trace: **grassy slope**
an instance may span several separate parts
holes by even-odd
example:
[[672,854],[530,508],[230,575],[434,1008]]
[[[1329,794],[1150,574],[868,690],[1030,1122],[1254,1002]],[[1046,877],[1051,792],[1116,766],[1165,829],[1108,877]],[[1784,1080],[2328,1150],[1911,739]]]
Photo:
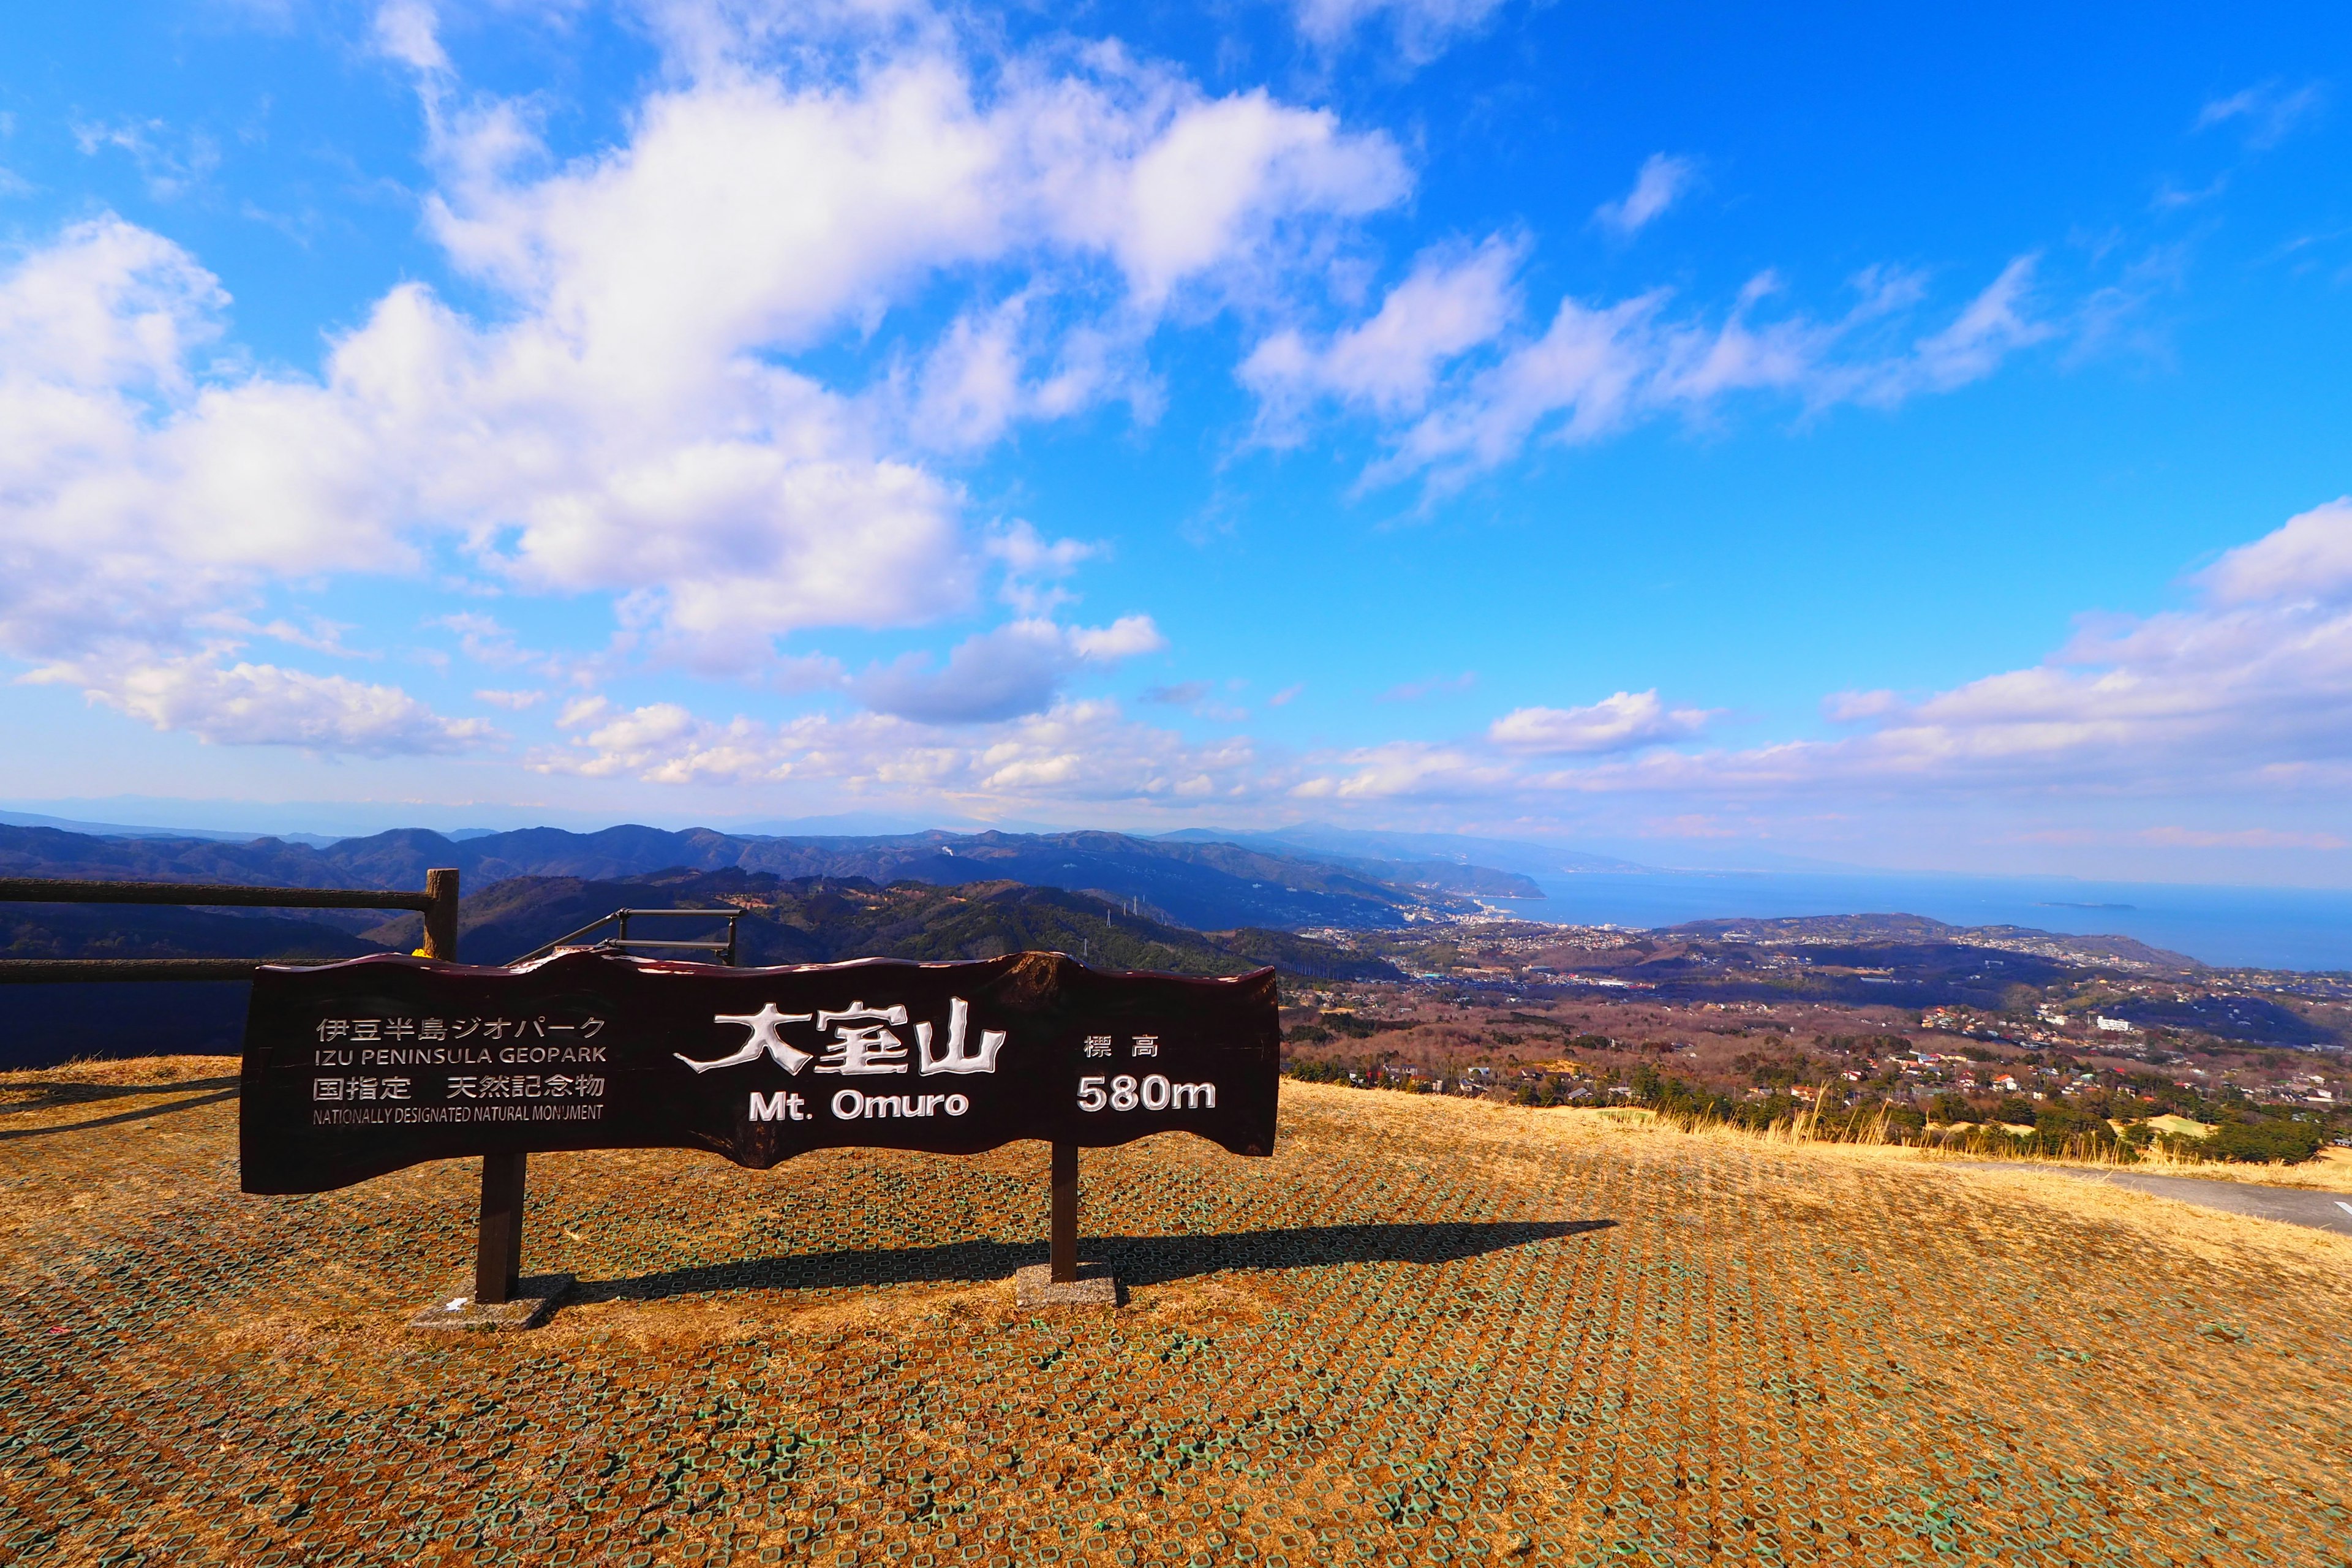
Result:
[[246,1198],[233,1192],[235,1107],[209,1079],[227,1063],[181,1059],[0,1079],[0,1394],[21,1440],[0,1453],[0,1531],[56,1561],[94,1561],[134,1543],[172,1563],[243,1562],[365,1542],[364,1561],[451,1565],[573,1542],[596,1561],[866,1558],[908,1537],[917,1551],[1089,1561],[1320,1563],[1395,1552],[1414,1563],[1489,1555],[1853,1562],[2337,1561],[2352,1495],[2340,1458],[2352,1367],[2352,1243],[2053,1178],[1937,1168],[1862,1152],[1775,1147],[1492,1106],[1291,1085],[1276,1157],[1242,1162],[1181,1137],[1086,1155],[1087,1251],[1116,1265],[1132,1291],[1120,1311],[1055,1317],[1013,1310],[1005,1276],[1042,1254],[1045,1150],[1021,1144],[970,1160],[840,1151],[755,1174],[701,1155],[653,1152],[534,1158],[527,1267],[578,1273],[582,1298],[533,1334],[453,1342],[403,1332],[404,1316],[463,1279],[475,1173],[456,1162],[303,1200]]

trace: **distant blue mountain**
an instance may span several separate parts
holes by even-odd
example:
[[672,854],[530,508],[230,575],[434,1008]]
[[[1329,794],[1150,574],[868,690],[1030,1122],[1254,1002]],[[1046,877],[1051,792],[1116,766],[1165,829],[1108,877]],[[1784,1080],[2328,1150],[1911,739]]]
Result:
[[401,829],[317,847],[268,837],[240,844],[188,837],[100,837],[40,826],[0,826],[0,874],[190,880],[316,887],[418,888],[430,867],[455,866],[469,892],[510,878],[535,876],[608,880],[670,869],[765,871],[783,878],[828,877],[953,885],[1001,880],[1097,893],[1160,920],[1200,930],[1402,927],[1417,914],[1475,911],[1484,899],[1541,900],[1543,891],[1523,874],[1445,860],[1380,860],[1293,847],[1283,852],[1220,841],[1146,839],[1111,833],[838,836],[790,839],[623,825],[589,834],[539,827],[457,838],[425,829]]
[[1271,830],[1187,829],[1160,836],[1162,842],[1232,843],[1278,853],[1345,857],[1349,863],[1433,862],[1488,867],[1535,877],[1595,872],[1640,873],[1656,869],[1640,863],[1529,842],[1491,839],[1461,835],[1350,829],[1322,823],[1305,823]]
[[[0,811],[0,825],[43,827],[93,837],[152,839],[178,838],[241,843],[266,837],[259,832],[178,828],[82,821],[34,814]],[[337,841],[333,836],[290,834],[280,836],[287,841],[321,847]]]

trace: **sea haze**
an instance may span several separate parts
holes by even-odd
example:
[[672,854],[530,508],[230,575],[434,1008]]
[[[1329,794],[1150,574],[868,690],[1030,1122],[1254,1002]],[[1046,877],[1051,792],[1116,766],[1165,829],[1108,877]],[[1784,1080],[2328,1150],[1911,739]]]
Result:
[[1601,873],[1536,877],[1548,899],[1509,906],[1527,919],[1657,928],[1701,919],[1902,912],[1967,925],[2013,924],[2064,933],[2125,935],[2217,965],[2324,970],[2352,970],[2352,890],[2088,881],[2069,879],[1969,878],[1919,874],[1664,871],[1633,874]]

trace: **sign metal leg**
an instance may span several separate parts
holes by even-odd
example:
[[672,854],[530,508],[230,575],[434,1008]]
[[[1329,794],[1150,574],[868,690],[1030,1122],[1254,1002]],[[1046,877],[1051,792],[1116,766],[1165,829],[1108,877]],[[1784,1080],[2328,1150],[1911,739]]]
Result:
[[1050,1277],[1054,1283],[1075,1283],[1077,1279],[1078,1150],[1074,1143],[1055,1142],[1052,1146],[1051,1167]]
[[1022,1308],[1065,1307],[1117,1307],[1119,1300],[1117,1280],[1106,1265],[1091,1263],[1082,1273],[1077,1258],[1078,1182],[1078,1147],[1071,1143],[1051,1143],[1049,1262],[1020,1268],[1015,1274],[1015,1301]]
[[513,1299],[519,1284],[528,1155],[515,1153],[484,1155],[475,1290],[475,1301],[484,1305],[500,1305]]
[[451,1298],[428,1307],[410,1321],[411,1328],[430,1331],[529,1329],[539,1324],[575,1283],[571,1274],[543,1274],[526,1280],[520,1275],[522,1229],[527,1185],[527,1154],[512,1153],[484,1155],[474,1295]]

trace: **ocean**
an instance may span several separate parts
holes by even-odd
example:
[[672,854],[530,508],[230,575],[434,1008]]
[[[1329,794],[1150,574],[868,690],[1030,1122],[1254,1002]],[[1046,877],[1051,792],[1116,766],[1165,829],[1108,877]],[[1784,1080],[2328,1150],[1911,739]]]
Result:
[[1973,878],[1944,875],[1662,871],[1536,877],[1548,899],[1513,906],[1522,919],[1658,928],[1694,920],[1904,912],[1961,925],[2011,924],[2064,933],[2123,935],[2216,965],[2310,970],[2352,970],[2352,890],[2082,881],[2057,878]]

